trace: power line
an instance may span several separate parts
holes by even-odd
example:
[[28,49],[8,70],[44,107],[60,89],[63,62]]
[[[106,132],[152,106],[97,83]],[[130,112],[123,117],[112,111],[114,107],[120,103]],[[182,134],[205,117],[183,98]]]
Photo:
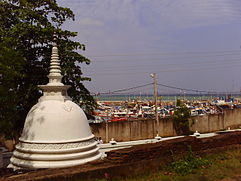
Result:
[[195,92],[199,93],[197,92],[202,93],[208,93],[211,91],[207,91],[194,89],[183,88],[172,86],[167,85],[158,83],[157,85],[160,86],[170,88],[185,91],[183,90],[188,91]]
[[[160,86],[173,89],[178,90],[190,92],[200,93],[213,94],[225,94],[228,92],[222,92],[210,91],[194,89],[187,88],[183,88],[175,86],[168,85],[164,84],[157,83],[158,86]],[[149,83],[149,84],[142,85],[128,88],[116,90],[107,92],[100,93],[97,95],[103,95],[120,94],[124,94],[120,92],[125,92],[131,90],[140,88],[148,86],[153,85],[153,83]],[[240,94],[240,92],[229,92],[227,93],[236,94]],[[126,93],[131,93],[129,92],[128,92]]]
[[[241,52],[235,54],[231,53],[233,54],[224,54],[208,55],[194,55],[196,56],[190,55],[183,56],[177,55],[179,56],[175,55],[156,58],[152,58],[148,57],[148,61],[152,60],[153,61],[157,61],[161,60],[164,61],[170,59],[182,59],[186,58],[184,59],[195,58],[203,58],[218,57],[223,56],[221,57],[228,56],[240,56],[237,58],[240,58]],[[138,61],[138,62],[143,61],[147,61],[147,58],[142,59],[138,58],[139,59],[133,59],[131,56],[131,60],[129,56],[128,59],[120,59],[122,60],[116,59],[118,60],[111,59],[107,59],[104,57],[102,57],[106,59],[102,60],[104,59],[99,59],[94,62],[108,62],[112,61],[110,62],[122,61],[120,62],[127,61],[133,62]],[[96,57],[90,57],[91,59]]]
[[241,57],[233,59],[222,59],[206,60],[200,61],[202,60],[195,61],[191,60],[186,62],[168,63],[164,63],[165,61],[166,60],[158,59],[148,59],[148,61],[159,60],[163,62],[154,62],[142,64],[139,62],[137,62],[138,64],[135,63],[135,65],[130,65],[126,64],[122,65],[108,66],[105,67],[106,72],[107,71],[111,69],[116,68],[120,69],[121,68],[137,67],[158,66],[170,66],[187,65],[209,65],[209,64],[213,65],[228,64],[230,65],[232,63],[240,63],[241,61],[240,62]]
[[[229,62],[225,62],[225,63],[213,65],[204,65],[192,68],[193,67],[183,68],[182,67],[176,68],[165,68],[156,70],[156,72],[181,72],[198,71],[206,71],[210,70],[214,71],[215,70],[219,70],[223,68],[227,69],[230,68],[236,68],[240,67],[240,64],[241,62],[237,62],[234,64],[229,64]],[[127,68],[123,71],[119,69],[117,70],[113,69],[103,70],[105,72],[96,72],[92,73],[90,72],[85,75],[90,76],[106,75],[108,76],[113,73],[116,75],[118,74],[119,75],[135,74],[136,75],[145,73],[149,73],[151,72],[143,71],[139,71],[135,72],[136,69],[127,69]],[[224,65],[227,63],[229,65]],[[157,66],[154,67],[157,68]]]
[[[222,92],[210,91],[202,90],[194,89],[184,88],[173,86],[162,84],[159,83],[156,85],[160,86],[174,89],[183,91],[187,91],[191,92],[200,93],[215,94],[225,94],[228,92]],[[229,92],[227,93],[236,94],[240,94],[240,92]]]
[[113,91],[106,92],[100,93],[98,93],[103,95],[104,94],[112,94],[120,92],[128,91],[134,89],[145,87],[153,84],[151,83],[149,84],[147,84],[133,87],[129,88],[121,89]]
[[105,54],[101,55],[90,55],[88,56],[93,58],[100,57],[117,57],[128,56],[132,56],[149,55],[175,55],[196,54],[207,54],[224,53],[236,53],[241,52],[240,50],[227,50],[225,51],[208,51],[192,52],[189,51],[185,52],[158,52],[146,53],[140,52],[142,53],[137,52],[139,53],[122,54],[109,54],[103,55]]

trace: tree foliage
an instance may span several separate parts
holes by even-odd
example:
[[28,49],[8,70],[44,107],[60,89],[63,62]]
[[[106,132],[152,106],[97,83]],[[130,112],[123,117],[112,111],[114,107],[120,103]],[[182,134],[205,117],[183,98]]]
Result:
[[177,100],[176,110],[175,108],[173,116],[174,127],[178,135],[188,135],[190,134],[189,121],[189,120],[191,116],[190,110],[187,108],[185,104],[184,104],[179,100]]
[[90,81],[90,78],[84,77],[81,70],[80,63],[90,64],[90,60],[86,58],[79,53],[80,50],[85,50],[85,45],[70,39],[77,35],[77,33],[61,29],[61,27],[66,20],[74,20],[74,13],[68,8],[60,7],[55,0],[2,0],[0,3],[0,88],[0,132],[6,135],[11,136],[21,131],[26,115],[29,110],[37,101],[41,94],[37,86],[46,84],[48,80],[47,76],[51,53],[51,44],[53,33],[56,32],[58,39],[57,41],[61,63],[63,79],[64,83],[72,86],[68,91],[69,96],[72,97],[75,102],[85,106],[87,110],[91,110],[95,106],[95,102],[89,91],[83,86],[82,81]]

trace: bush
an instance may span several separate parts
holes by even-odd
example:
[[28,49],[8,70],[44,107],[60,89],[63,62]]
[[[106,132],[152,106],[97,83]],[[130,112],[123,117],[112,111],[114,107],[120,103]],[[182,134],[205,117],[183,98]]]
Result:
[[173,124],[177,134],[180,135],[190,135],[191,133],[189,126],[189,119],[191,118],[191,114],[189,109],[187,108],[185,104],[184,104],[179,100],[178,99],[176,107],[174,111],[173,118]]
[[183,175],[181,176],[187,175],[191,173],[196,169],[209,165],[211,163],[206,159],[204,159],[200,157],[195,157],[193,154],[191,149],[189,147],[189,151],[187,155],[182,159],[175,161],[172,162],[169,167],[169,170],[172,171],[176,172],[179,175]]

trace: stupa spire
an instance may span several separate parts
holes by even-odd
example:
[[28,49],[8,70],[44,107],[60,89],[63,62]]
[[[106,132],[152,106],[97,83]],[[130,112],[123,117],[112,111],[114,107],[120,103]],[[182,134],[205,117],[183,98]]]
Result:
[[60,62],[58,53],[58,49],[56,41],[57,40],[56,35],[55,33],[53,37],[52,48],[52,52],[50,64],[50,69],[48,77],[49,79],[49,83],[46,85],[64,85],[61,82],[62,77],[61,72]]
[[57,38],[56,34],[54,34],[53,37],[52,48],[52,52],[51,56],[50,65],[49,76],[48,74],[49,82],[48,81],[47,85],[39,85],[39,86],[43,91],[44,96],[40,97],[39,101],[50,100],[57,100],[62,101],[71,100],[71,99],[67,94],[67,89],[70,88],[70,85],[64,85],[61,81],[63,76],[61,74],[61,69],[58,51],[57,42],[56,44]]

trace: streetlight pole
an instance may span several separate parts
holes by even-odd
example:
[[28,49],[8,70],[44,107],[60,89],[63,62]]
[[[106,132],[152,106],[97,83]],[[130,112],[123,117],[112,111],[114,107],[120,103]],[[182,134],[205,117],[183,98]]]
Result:
[[158,108],[157,103],[157,78],[156,73],[153,73],[149,75],[153,78],[153,83],[154,93],[153,97],[154,96],[155,111],[156,125],[156,134],[157,134],[155,138],[155,139],[160,140],[161,138],[159,135],[159,131],[160,127],[159,122],[159,117],[157,109]]

